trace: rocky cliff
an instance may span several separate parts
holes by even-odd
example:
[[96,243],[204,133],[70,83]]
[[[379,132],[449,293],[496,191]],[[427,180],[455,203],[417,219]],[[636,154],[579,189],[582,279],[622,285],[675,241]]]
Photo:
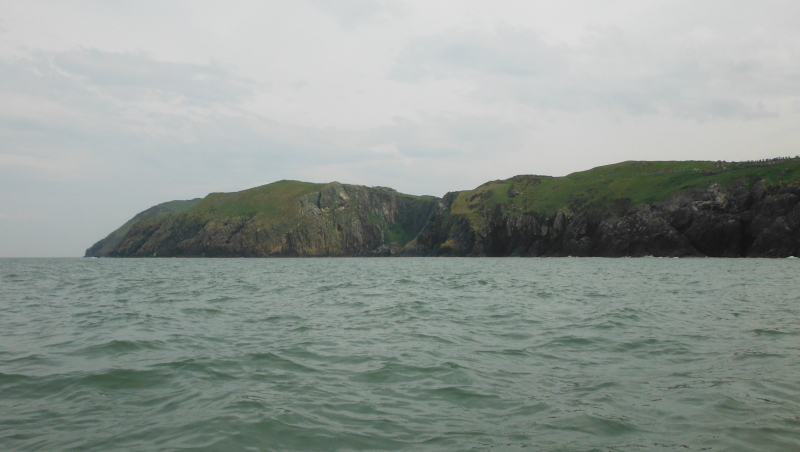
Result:
[[183,201],[171,201],[156,205],[136,215],[130,220],[101,240],[97,242],[87,250],[85,256],[89,257],[96,256],[105,256],[114,251],[114,250],[125,237],[129,230],[136,224],[142,221],[154,218],[161,217],[187,210],[201,201],[201,197],[196,199]]
[[577,200],[567,208],[549,215],[532,212],[509,212],[497,207],[483,213],[479,223],[472,222],[465,216],[451,215],[434,217],[417,238],[413,250],[422,255],[478,256],[564,256],[633,257],[650,256],[673,257],[707,256],[716,257],[783,257],[800,256],[800,184],[783,185],[767,187],[762,180],[749,189],[744,183],[726,187],[715,184],[704,190],[693,190],[676,194],[661,202],[634,206],[629,198],[618,198],[608,206],[586,205]]
[[87,256],[130,257],[256,257],[279,256],[357,256],[388,255],[402,251],[402,246],[416,235],[424,224],[436,202],[434,198],[403,195],[390,188],[347,185],[336,182],[328,184],[311,184],[293,181],[283,181],[233,194],[212,194],[190,208],[138,221],[129,228],[124,237],[108,252],[108,246],[95,245],[87,251]]
[[769,161],[736,163],[714,162],[625,162],[559,178],[543,176],[522,176],[486,183],[473,190],[449,193],[442,198],[407,196],[388,188],[347,185],[336,182],[324,185],[285,181],[232,194],[213,194],[186,207],[134,219],[122,238],[113,243],[105,239],[87,250],[87,256],[136,257],[169,256],[551,256],[645,256],[784,257],[800,255],[800,159],[777,159]]

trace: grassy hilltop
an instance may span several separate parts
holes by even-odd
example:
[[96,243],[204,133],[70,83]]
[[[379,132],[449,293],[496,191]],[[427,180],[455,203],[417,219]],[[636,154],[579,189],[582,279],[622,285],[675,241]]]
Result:
[[472,220],[479,220],[482,212],[491,211],[498,207],[504,211],[523,213],[536,213],[546,216],[561,211],[571,213],[571,205],[591,205],[597,208],[610,208],[614,200],[629,199],[632,207],[660,202],[680,192],[706,189],[715,183],[724,186],[743,183],[750,188],[759,180],[769,186],[800,181],[800,159],[781,159],[755,162],[665,161],[629,161],[595,168],[561,177],[523,175],[504,180],[487,182],[473,190],[460,192],[453,203],[450,212],[454,215],[466,215]]
[[[404,195],[389,188],[348,185],[336,182],[325,184],[285,180],[234,193],[212,193],[202,199],[164,203],[142,212],[88,250],[86,256],[309,256],[388,255],[637,255],[643,253],[686,255],[746,255],[752,246],[769,254],[793,253],[800,220],[800,157],[740,162],[677,161],[665,162],[628,161],[559,177],[524,175],[485,183],[474,190],[448,193],[444,198]],[[780,236],[783,244],[766,245]],[[772,239],[762,234],[769,229]]]
[[436,202],[435,197],[403,195],[389,188],[346,185],[338,183],[319,184],[285,180],[233,193],[212,193],[201,200],[194,200],[173,211],[162,209],[156,214],[151,214],[153,209],[143,212],[87,251],[88,256],[226,256],[230,255],[259,256],[338,255],[386,253],[380,247],[400,247],[414,238]]

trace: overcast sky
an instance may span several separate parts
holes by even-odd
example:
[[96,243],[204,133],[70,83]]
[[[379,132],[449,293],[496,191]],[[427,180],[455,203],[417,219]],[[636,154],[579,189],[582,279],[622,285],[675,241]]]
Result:
[[0,2],[0,257],[75,256],[140,211],[166,200],[201,197],[212,191],[236,191],[283,179],[389,186],[406,193],[438,195],[521,174],[562,175],[624,160],[741,160],[800,154],[800,1],[780,1],[498,1],[302,0],[286,1],[36,1]]

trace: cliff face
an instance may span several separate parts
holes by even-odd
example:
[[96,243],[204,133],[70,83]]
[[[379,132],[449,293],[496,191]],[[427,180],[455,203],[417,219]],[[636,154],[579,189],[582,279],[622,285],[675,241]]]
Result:
[[786,257],[800,255],[800,184],[766,187],[762,180],[750,189],[741,184],[726,188],[715,184],[707,189],[679,193],[662,202],[632,207],[628,198],[616,199],[608,209],[577,201],[570,206],[571,214],[560,211],[548,216],[535,213],[508,213],[499,208],[485,212],[479,225],[468,221],[465,216],[434,217],[417,240],[419,250],[428,255],[494,256],[596,256],[600,257],[647,256],[677,257],[700,256],[725,257]]
[[559,178],[540,176],[523,176],[489,182],[473,190],[449,193],[442,198],[407,196],[388,188],[284,181],[236,193],[214,193],[201,200],[167,203],[145,211],[90,249],[86,256],[136,257],[383,256],[646,256],[783,257],[800,255],[800,158],[766,162],[721,164],[712,162],[625,162]]
[[[351,256],[388,255],[399,252],[404,244],[417,234],[427,218],[435,202],[432,198],[413,197],[400,194],[389,188],[372,188],[342,184],[336,182],[321,186],[307,184],[309,190],[295,190],[278,205],[265,204],[231,214],[219,213],[232,203],[245,204],[259,198],[258,192],[216,200],[213,195],[194,209],[135,223],[114,249],[103,255],[113,257],[144,257],[195,256],[218,257],[315,256]],[[266,198],[282,187],[264,192]]]
[[114,250],[125,237],[129,230],[136,224],[142,221],[154,218],[166,216],[171,214],[185,211],[202,201],[201,197],[196,199],[183,201],[172,201],[159,204],[139,213],[130,220],[101,240],[97,242],[87,250],[85,256],[104,256],[114,251]]

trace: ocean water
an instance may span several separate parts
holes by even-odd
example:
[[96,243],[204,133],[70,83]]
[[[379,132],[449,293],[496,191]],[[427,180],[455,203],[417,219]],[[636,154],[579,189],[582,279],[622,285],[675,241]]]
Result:
[[800,259],[544,259],[375,258],[360,259],[0,259],[0,451],[312,451],[401,450],[424,451],[647,451],[651,450],[800,451]]

